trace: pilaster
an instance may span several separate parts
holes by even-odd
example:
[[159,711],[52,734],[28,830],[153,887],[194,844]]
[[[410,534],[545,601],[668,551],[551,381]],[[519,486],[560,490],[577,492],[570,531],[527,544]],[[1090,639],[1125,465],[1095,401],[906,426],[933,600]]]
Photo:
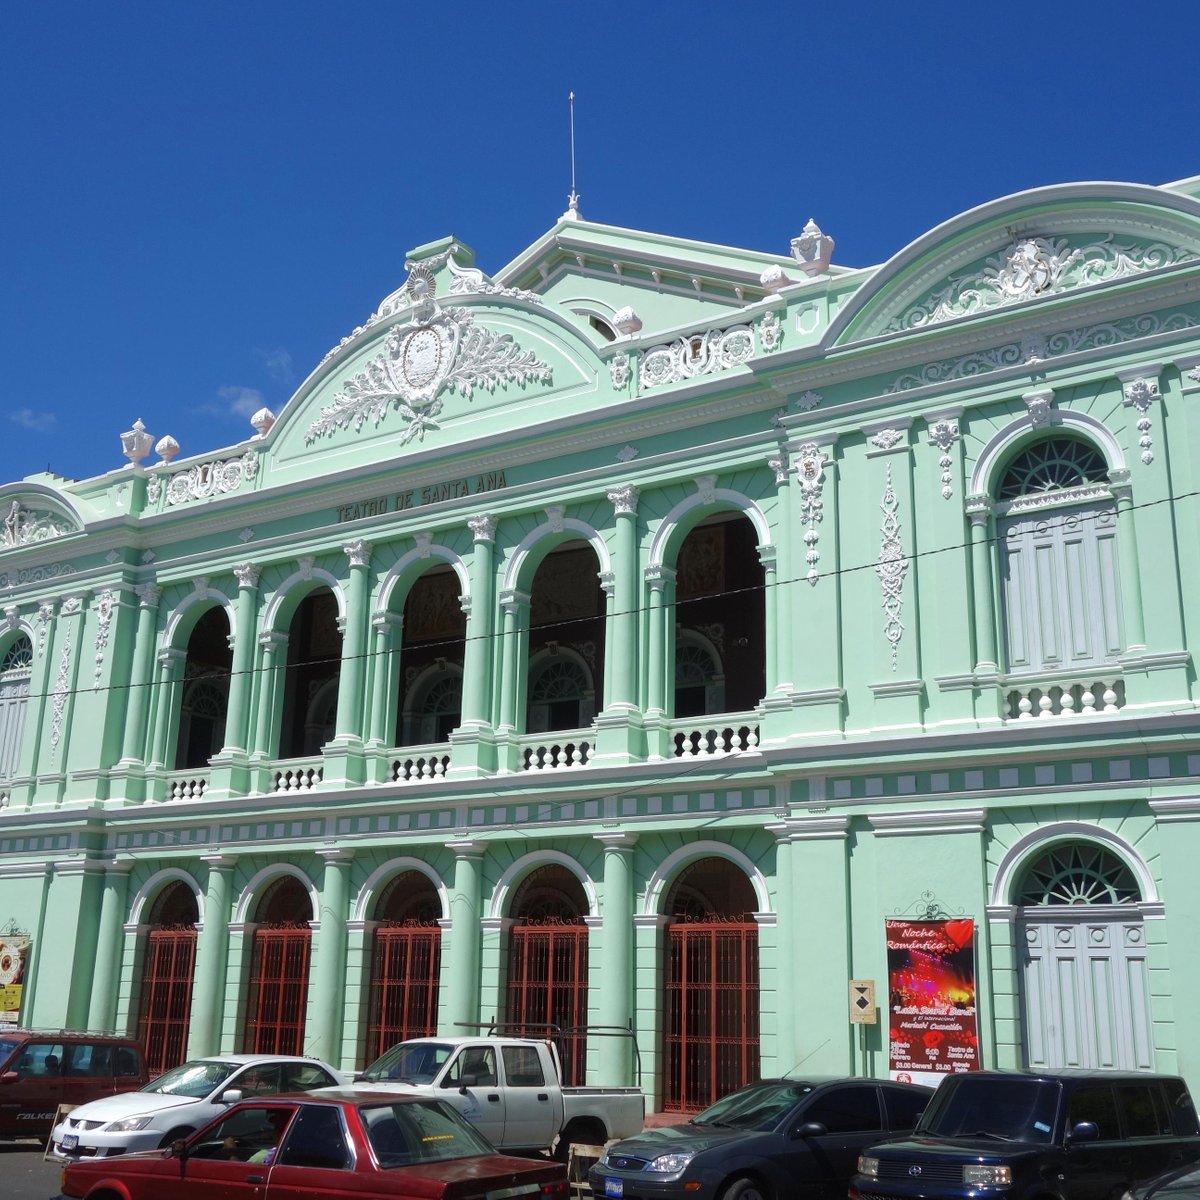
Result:
[[[459,728],[451,734],[451,761],[449,774],[452,779],[468,779],[490,775],[497,767],[497,755],[491,720],[493,702],[491,678],[495,656],[495,583],[494,546],[497,521],[489,514],[478,514],[467,521],[473,537],[473,550],[471,564],[471,591],[468,608],[463,673],[462,719]],[[501,686],[507,686],[502,673]]]

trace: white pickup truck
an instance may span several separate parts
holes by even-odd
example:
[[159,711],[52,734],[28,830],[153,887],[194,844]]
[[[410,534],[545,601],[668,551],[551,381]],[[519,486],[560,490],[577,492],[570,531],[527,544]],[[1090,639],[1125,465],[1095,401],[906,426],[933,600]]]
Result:
[[644,1126],[645,1096],[639,1087],[562,1087],[558,1054],[553,1044],[539,1040],[492,1036],[411,1039],[394,1045],[355,1078],[355,1086],[433,1096],[446,1100],[482,1131],[495,1146],[507,1152],[552,1150],[564,1160],[570,1143],[597,1145],[640,1132]]

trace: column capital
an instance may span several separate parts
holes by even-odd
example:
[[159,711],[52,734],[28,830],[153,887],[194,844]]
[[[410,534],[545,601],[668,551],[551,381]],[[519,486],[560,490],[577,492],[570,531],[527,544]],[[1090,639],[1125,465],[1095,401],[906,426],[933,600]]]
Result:
[[391,630],[402,630],[404,622],[403,614],[393,612],[385,610],[374,612],[371,619],[371,624],[378,632],[385,633]]
[[200,861],[206,864],[211,872],[218,872],[231,870],[238,863],[238,857],[231,855],[218,853],[200,855]]
[[286,646],[288,642],[288,634],[274,630],[269,630],[260,633],[257,639],[259,646],[265,649],[272,649],[279,646]]
[[631,853],[638,840],[638,834],[630,832],[603,832],[605,833],[594,834],[593,838],[602,844],[606,852],[610,850],[617,853]]
[[674,569],[661,564],[653,564],[644,568],[644,579],[652,585],[661,585],[675,581],[677,573]]
[[372,549],[372,544],[363,539],[354,539],[344,544],[342,548],[344,554],[348,557],[350,568],[364,568],[369,566]]
[[182,649],[174,647],[168,647],[159,651],[157,656],[159,664],[165,667],[185,663],[187,656],[186,651]]
[[514,589],[506,589],[500,593],[500,603],[507,612],[514,612],[523,607],[528,605],[531,599],[530,594]]
[[355,852],[352,848],[330,847],[328,848],[319,848],[314,852],[327,864],[347,864],[354,858]]
[[479,842],[467,839],[463,840],[449,841],[445,843],[446,848],[451,850],[455,855],[456,859],[477,860],[482,859],[484,852],[484,846]]
[[789,456],[786,449],[782,449],[776,454],[767,459],[767,465],[773,473],[776,485],[786,485],[789,478]]
[[239,588],[249,590],[257,588],[261,575],[262,568],[258,565],[253,563],[245,563],[235,567],[233,571],[238,584]]
[[467,524],[473,536],[474,542],[492,542],[495,538],[497,523],[496,518],[490,514],[479,514],[467,518]]
[[607,499],[613,504],[616,516],[635,516],[640,496],[640,490],[636,485],[628,484],[606,490]]
[[135,591],[141,607],[149,609],[157,608],[163,591],[162,587],[155,583],[146,583],[136,586]]

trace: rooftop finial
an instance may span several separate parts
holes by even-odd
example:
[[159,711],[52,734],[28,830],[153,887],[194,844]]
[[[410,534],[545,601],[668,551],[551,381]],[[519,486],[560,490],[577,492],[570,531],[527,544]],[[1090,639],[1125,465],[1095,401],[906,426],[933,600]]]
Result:
[[571,161],[571,189],[568,200],[568,209],[563,215],[563,219],[576,220],[580,219],[578,204],[579,197],[576,190],[575,142],[574,117],[574,109],[575,95],[572,90],[568,95],[569,107],[570,141]]

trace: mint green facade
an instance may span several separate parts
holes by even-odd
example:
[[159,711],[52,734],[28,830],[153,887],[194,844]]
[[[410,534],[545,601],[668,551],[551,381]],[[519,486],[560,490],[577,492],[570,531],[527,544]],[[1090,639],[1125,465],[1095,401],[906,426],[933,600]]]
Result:
[[[592,225],[572,213],[492,277],[464,244],[449,238],[411,252],[405,283],[315,368],[278,417],[260,413],[253,438],[220,453],[186,459],[134,426],[124,466],[82,482],[41,475],[0,487],[0,922],[32,938],[20,1019],[27,1024],[136,1028],[151,912],[167,886],[185,884],[199,917],[187,1047],[195,1054],[243,1047],[252,944],[264,895],[284,876],[298,881],[312,903],[304,1049],[352,1068],[365,1058],[376,907],[397,878],[426,879],[442,930],[438,1027],[507,1016],[514,899],[543,867],[573,878],[587,931],[587,1021],[635,1029],[652,1108],[665,1102],[668,920],[692,867],[716,859],[742,880],[758,944],[756,1071],[887,1072],[885,918],[932,912],[975,919],[980,1055],[985,1066],[1078,1061],[1200,1074],[1200,1034],[1186,1003],[1199,989],[1200,737],[1192,601],[1200,587],[1200,180],[1162,187],[1079,183],[1009,196],[945,222],[877,268],[830,266],[830,243],[811,225],[789,257]],[[588,1041],[587,1082],[631,1083],[633,1059],[617,1039]],[[885,1021],[862,1032],[848,1022],[848,980],[875,980]],[[1061,893],[1036,903],[1032,889],[1046,856],[1064,868]],[[1045,993],[1072,972],[1096,994]],[[205,663],[227,681],[208,709]],[[687,616],[707,595],[717,618]]]

